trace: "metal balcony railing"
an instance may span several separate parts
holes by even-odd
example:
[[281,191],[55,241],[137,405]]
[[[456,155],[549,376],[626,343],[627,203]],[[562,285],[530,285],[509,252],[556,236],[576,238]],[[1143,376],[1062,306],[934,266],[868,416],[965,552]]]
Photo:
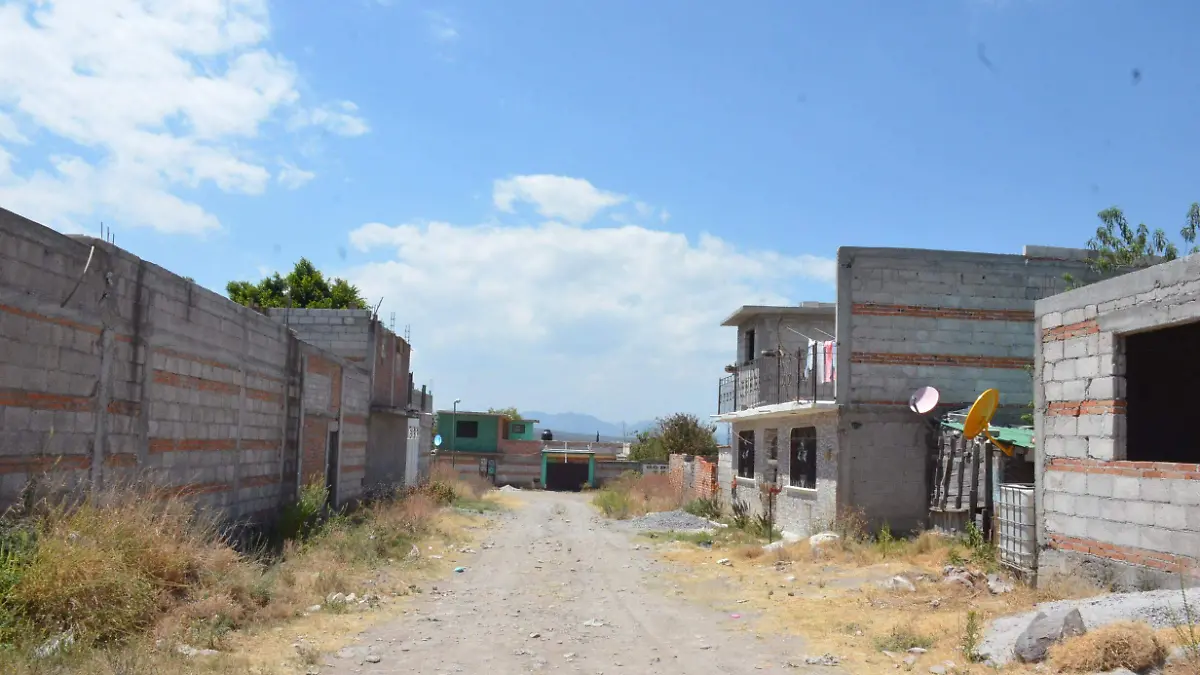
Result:
[[776,356],[760,356],[748,364],[737,366],[732,373],[719,380],[718,414],[721,414],[792,401],[809,402],[835,399],[835,380],[826,370],[827,357],[819,342],[810,349],[792,352],[778,350]]

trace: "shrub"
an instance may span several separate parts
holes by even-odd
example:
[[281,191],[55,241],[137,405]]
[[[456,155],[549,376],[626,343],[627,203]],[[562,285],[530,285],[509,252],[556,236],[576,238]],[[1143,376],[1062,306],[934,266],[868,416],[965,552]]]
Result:
[[732,516],[732,524],[734,528],[744,531],[748,530],[751,524],[751,517],[749,504],[744,500],[734,500],[731,506]]
[[719,499],[715,496],[710,498],[698,498],[689,502],[684,506],[684,510],[693,515],[711,520],[715,520],[721,516],[721,509]]
[[1103,626],[1050,647],[1049,652],[1050,664],[1060,670],[1076,672],[1094,672],[1111,671],[1123,668],[1136,672],[1142,672],[1162,664],[1167,655],[1167,650],[1147,624],[1138,622],[1122,622]]
[[875,646],[881,650],[897,652],[903,652],[913,648],[929,649],[935,641],[932,637],[915,632],[911,627],[903,625],[895,625],[887,635],[875,639]]
[[296,502],[287,506],[281,515],[278,527],[280,536],[285,540],[305,541],[318,531],[328,502],[328,489],[323,483],[313,482],[302,487]]
[[628,492],[605,488],[597,491],[592,501],[607,517],[617,519],[626,519],[630,517],[632,510],[632,500]]

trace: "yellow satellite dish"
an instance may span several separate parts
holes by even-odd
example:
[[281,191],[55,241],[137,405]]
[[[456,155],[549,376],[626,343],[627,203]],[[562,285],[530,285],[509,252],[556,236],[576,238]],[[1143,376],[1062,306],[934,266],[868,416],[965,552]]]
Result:
[[972,405],[963,424],[964,436],[972,439],[982,434],[997,447],[1001,449],[1006,455],[1011,457],[1013,453],[1012,447],[1004,445],[990,434],[989,425],[998,407],[999,393],[995,388],[983,391]]

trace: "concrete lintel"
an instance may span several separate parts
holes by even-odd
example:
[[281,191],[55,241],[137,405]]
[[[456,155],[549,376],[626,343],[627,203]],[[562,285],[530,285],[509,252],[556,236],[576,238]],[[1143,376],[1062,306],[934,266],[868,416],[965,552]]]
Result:
[[1200,304],[1194,304],[1190,307],[1184,306],[1200,300],[1200,294],[1195,293],[1173,297],[1168,300],[1155,303],[1145,303],[1100,315],[1096,320],[1101,331],[1123,334],[1129,334],[1189,323],[1200,320]]

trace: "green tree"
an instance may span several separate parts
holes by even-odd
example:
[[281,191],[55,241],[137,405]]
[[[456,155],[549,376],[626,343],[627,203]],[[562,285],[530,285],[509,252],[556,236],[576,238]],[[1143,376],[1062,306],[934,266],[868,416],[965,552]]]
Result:
[[[1101,272],[1110,272],[1138,268],[1176,259],[1181,248],[1160,228],[1151,231],[1147,224],[1139,224],[1136,228],[1130,225],[1121,209],[1115,206],[1099,211],[1098,216],[1102,223],[1097,229],[1094,237],[1088,241],[1087,247],[1098,254],[1092,264]],[[1185,222],[1180,231],[1180,236],[1190,254],[1200,251],[1194,244],[1200,225],[1200,203],[1193,203],[1188,211]]]
[[716,426],[703,423],[697,416],[686,413],[677,413],[658,419],[651,430],[638,433],[635,442],[631,444],[630,457],[633,461],[654,462],[665,462],[670,454],[685,454],[706,457],[715,457],[717,453],[717,444],[714,435]]
[[514,421],[520,421],[524,419],[518,411],[516,407],[510,406],[511,407],[499,408],[489,408],[487,412],[491,414],[503,415]]
[[301,258],[286,277],[276,273],[256,283],[245,281],[232,281],[227,284],[226,291],[231,300],[250,307],[267,308],[287,307],[289,294],[292,307],[326,309],[366,309],[366,303],[357,287],[340,278],[329,280],[306,258]]

